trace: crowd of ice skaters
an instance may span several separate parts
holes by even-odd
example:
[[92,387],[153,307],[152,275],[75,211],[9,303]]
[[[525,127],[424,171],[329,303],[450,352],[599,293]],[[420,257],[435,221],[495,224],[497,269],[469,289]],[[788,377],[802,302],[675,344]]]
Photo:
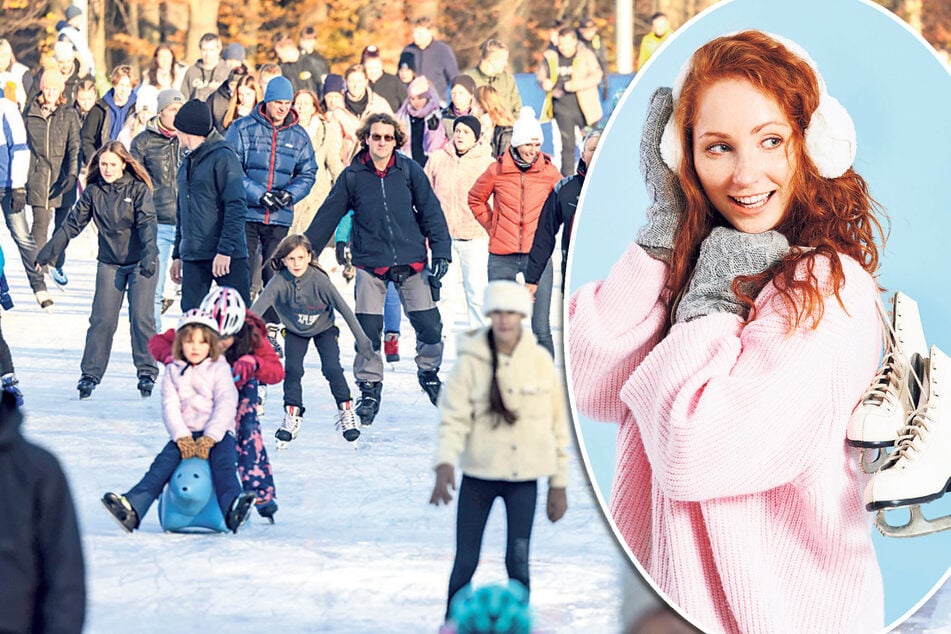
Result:
[[[138,391],[147,398],[161,377],[163,420],[171,437],[140,482],[124,493],[107,492],[101,502],[125,530],[134,531],[183,458],[207,458],[226,527],[236,533],[254,509],[272,521],[278,508],[258,417],[259,387],[283,382],[284,421],[275,436],[283,448],[300,432],[305,409],[301,384],[304,356],[312,340],[338,410],[337,427],[347,441],[355,441],[381,408],[385,359],[397,362],[402,313],[415,331],[418,382],[441,414],[432,504],[451,501],[457,461],[462,468],[456,557],[448,595],[460,608],[482,600],[469,590],[491,501],[502,496],[507,506],[509,538],[506,562],[516,606],[527,605],[528,551],[538,478],[548,477],[547,516],[555,522],[566,512],[568,430],[548,318],[552,289],[551,256],[564,226],[563,252],[586,169],[599,138],[600,92],[606,79],[604,49],[593,21],[555,26],[536,77],[546,96],[541,118],[556,122],[563,148],[554,159],[541,151],[542,127],[532,108],[523,107],[503,41],[487,39],[475,68],[460,72],[451,46],[435,38],[430,18],[418,18],[395,75],[385,71],[378,47],[366,46],[359,62],[336,75],[315,47],[315,30],[305,27],[297,41],[283,32],[273,38],[274,61],[253,69],[243,47],[208,33],[200,39],[201,59],[186,68],[169,45],[160,44],[142,76],[125,64],[109,70],[110,90],[98,95],[92,57],[78,33],[79,8],[69,7],[54,46],[32,71],[16,61],[10,42],[0,39],[0,144],[0,183],[4,220],[17,247],[26,280],[43,310],[55,310],[46,282],[69,285],[66,247],[91,221],[99,231],[96,282],[77,390],[81,399],[91,398],[105,374],[121,307],[127,300]],[[445,386],[440,375],[444,343],[456,321],[451,306],[464,295],[468,313],[455,364]],[[353,366],[359,396],[353,398],[340,360],[338,314],[355,336]],[[5,393],[23,404],[8,347],[0,334],[0,372]],[[342,298],[319,258],[354,284],[354,311]],[[174,329],[157,333],[164,312],[178,301],[183,315]],[[11,308],[6,276],[0,278],[0,306]],[[531,317],[531,333],[521,327]]]

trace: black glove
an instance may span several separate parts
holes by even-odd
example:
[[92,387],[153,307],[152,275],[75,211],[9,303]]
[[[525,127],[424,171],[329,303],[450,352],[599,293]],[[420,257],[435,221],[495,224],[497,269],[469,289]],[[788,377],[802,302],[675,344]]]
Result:
[[24,212],[26,204],[26,192],[25,188],[12,189],[12,198],[11,211],[14,213],[19,213]]
[[275,199],[280,207],[277,208],[286,208],[292,205],[294,201],[292,195],[288,192],[284,190],[276,190],[273,194]]
[[10,310],[14,307],[14,303],[11,296],[9,292],[2,292],[0,295],[0,306],[5,310]]
[[335,250],[336,260],[339,265],[345,266],[347,262],[346,253],[346,249],[347,243],[345,242],[339,241],[335,243]]
[[146,256],[141,259],[139,265],[139,271],[142,276],[146,278],[150,278],[155,274],[157,267],[157,259],[154,257]]
[[444,258],[434,258],[432,262],[431,273],[431,278],[435,278],[436,280],[440,280],[445,276],[448,271],[449,264],[449,260]]
[[77,177],[73,175],[69,175],[63,179],[62,184],[58,192],[55,192],[55,195],[66,195],[71,192],[75,192],[77,184]]
[[441,124],[441,122],[439,118],[435,116],[431,116],[426,122],[428,129],[431,131],[438,129]]
[[260,197],[259,204],[270,211],[275,211],[281,208],[281,206],[274,192],[267,191]]

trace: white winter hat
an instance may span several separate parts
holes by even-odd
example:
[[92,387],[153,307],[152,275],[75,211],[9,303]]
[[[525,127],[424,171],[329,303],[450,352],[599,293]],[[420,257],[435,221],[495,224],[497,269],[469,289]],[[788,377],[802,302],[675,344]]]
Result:
[[535,112],[531,106],[524,106],[521,110],[519,117],[514,124],[510,143],[512,147],[518,147],[524,144],[531,143],[542,143],[543,139],[543,135],[541,125],[535,117]]
[[502,280],[497,280],[489,283],[486,288],[484,296],[483,309],[485,316],[497,311],[509,311],[516,312],[528,317],[532,315],[532,303],[529,291],[522,285],[514,281]]
[[158,103],[158,91],[154,86],[148,85],[139,86],[136,96],[135,112],[147,111],[154,114],[158,111],[157,107]]

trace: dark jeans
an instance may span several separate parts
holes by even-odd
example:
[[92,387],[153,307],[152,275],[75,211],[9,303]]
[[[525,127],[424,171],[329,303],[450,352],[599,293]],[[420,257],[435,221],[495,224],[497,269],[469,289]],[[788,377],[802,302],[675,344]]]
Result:
[[0,375],[11,373],[15,372],[10,350],[8,345],[4,338],[1,329],[0,331]]
[[216,282],[219,286],[228,286],[236,289],[249,307],[251,305],[249,291],[248,258],[232,258],[229,273],[220,277],[214,277],[212,273],[212,260],[182,261],[182,286],[181,309],[183,313],[192,308],[197,308],[211,287],[212,281]]
[[[152,504],[159,496],[181,461],[181,454],[175,442],[170,440],[156,457],[141,480],[124,495],[137,513],[140,521],[144,518]],[[235,437],[230,431],[224,438],[213,446],[209,453],[209,460],[216,497],[222,513],[226,516],[234,500],[241,492],[241,486],[237,477]],[[193,432],[193,437],[197,439],[202,436],[202,432]]]
[[568,93],[563,98],[553,100],[553,116],[558,125],[561,141],[561,171],[563,175],[568,176],[574,174],[575,168],[576,128],[585,129],[585,119],[575,94]]
[[[277,272],[269,264],[279,244],[288,233],[290,227],[251,222],[246,222],[246,231],[247,245],[249,254],[255,254],[260,244],[261,250],[261,263],[254,259],[254,269],[250,271],[251,278],[255,278],[260,275],[262,289],[268,282]],[[279,323],[280,320],[273,308],[269,308],[262,317],[266,323]]]
[[[550,323],[550,309],[553,279],[551,260],[549,260],[538,282],[532,311],[531,322],[532,330],[540,344],[546,348],[554,358],[554,349]],[[520,272],[525,275],[529,262],[529,254],[518,254],[498,255],[490,253],[488,263],[488,280],[516,280],[516,275]]]
[[[54,231],[60,227],[63,221],[70,211],[70,207],[61,207],[53,209],[34,207],[32,209],[33,216],[32,235],[38,251],[42,249],[49,240],[49,228],[51,217],[54,221]],[[65,250],[63,250],[53,264],[54,267],[61,268],[65,262]]]
[[[6,188],[0,188],[0,201],[5,223],[17,247],[31,288],[33,292],[46,291],[46,286],[42,271],[36,271],[33,265],[38,250],[27,222],[25,210],[25,190],[16,190]],[[15,190],[18,195],[14,195]]]
[[507,540],[505,561],[508,577],[519,581],[529,588],[529,548],[537,498],[537,480],[517,482],[481,479],[463,475],[460,486],[457,507],[456,538],[456,556],[450,577],[446,616],[449,617],[449,605],[454,595],[471,580],[478,564],[484,531],[490,510],[496,498],[501,497],[505,505],[507,522]]
[[333,326],[311,338],[300,336],[289,331],[286,334],[284,349],[285,358],[284,405],[303,406],[301,382],[304,372],[303,364],[309,341],[313,341],[320,358],[322,374],[330,385],[331,391],[336,403],[351,401],[351,395],[340,360],[340,353],[338,344],[339,328]]
[[107,367],[124,297],[128,294],[129,304],[128,308],[133,360],[139,376],[147,375],[155,378],[158,374],[157,364],[148,349],[148,340],[157,333],[154,315],[154,296],[157,279],[155,275],[148,278],[142,276],[136,264],[120,266],[98,262],[97,267],[96,283],[81,366],[81,373],[100,381]]

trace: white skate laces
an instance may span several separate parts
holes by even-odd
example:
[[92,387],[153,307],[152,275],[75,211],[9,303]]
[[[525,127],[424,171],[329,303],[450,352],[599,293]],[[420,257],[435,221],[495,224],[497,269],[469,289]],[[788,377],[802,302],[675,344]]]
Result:
[[[927,354],[927,347],[916,302],[902,292],[895,292],[892,314],[890,319],[879,301],[879,308],[886,330],[886,348],[882,363],[874,379],[850,418],[846,436],[849,445],[862,448],[861,457],[861,467],[867,473],[874,473],[882,467],[887,459],[886,447],[894,445],[905,426],[910,414],[917,408],[921,386],[920,376],[922,363]],[[877,451],[876,459],[870,459],[870,452]]]
[[342,432],[343,438],[349,442],[356,441],[360,434],[360,426],[356,416],[352,408],[352,404],[348,401],[339,405],[340,409],[335,424],[335,429]]
[[[939,349],[932,345],[929,357],[925,363],[925,378],[919,404],[902,429],[891,453],[885,463],[868,484],[864,498],[867,510],[878,511],[875,521],[876,526],[883,535],[891,537],[910,537],[951,529],[951,515],[929,520],[923,516],[920,505],[942,497],[951,484],[951,470],[948,465],[948,457],[951,453],[951,421],[942,400],[943,384],[949,371],[949,358]],[[898,507],[909,507],[909,521],[899,525],[889,524],[884,510]]]
[[302,426],[302,415],[303,411],[301,407],[289,405],[285,407],[285,416],[281,427],[274,433],[277,440],[277,448],[280,450],[286,449],[290,442],[296,438],[300,431]]

